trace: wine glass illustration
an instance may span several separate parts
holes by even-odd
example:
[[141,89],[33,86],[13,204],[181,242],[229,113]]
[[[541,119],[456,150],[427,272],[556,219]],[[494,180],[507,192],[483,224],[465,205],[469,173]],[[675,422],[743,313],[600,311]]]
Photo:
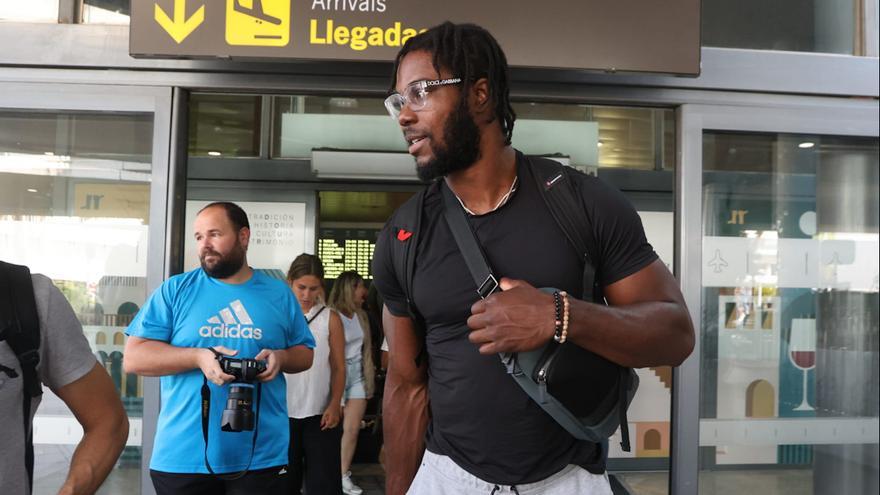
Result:
[[802,399],[801,404],[794,408],[795,411],[812,411],[816,410],[807,402],[808,376],[808,370],[815,368],[816,333],[814,319],[793,319],[789,344],[789,356],[792,363],[796,368],[802,370],[803,376],[803,382]]

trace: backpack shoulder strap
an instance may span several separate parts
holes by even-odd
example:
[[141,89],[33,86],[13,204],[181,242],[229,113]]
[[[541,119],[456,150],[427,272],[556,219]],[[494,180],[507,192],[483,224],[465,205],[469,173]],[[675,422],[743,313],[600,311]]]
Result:
[[591,225],[580,197],[578,184],[581,172],[549,159],[534,157],[525,157],[541,196],[555,221],[570,243],[581,256],[584,263],[583,284],[583,300],[594,301],[602,301],[601,294],[596,277],[595,266],[589,248],[587,237]]
[[413,321],[423,346],[415,360],[418,367],[427,356],[424,342],[426,330],[423,318],[414,304],[412,296],[417,246],[420,238],[420,228],[425,198],[429,189],[434,185],[420,191],[398,208],[391,220],[389,234],[393,237],[390,241],[393,267],[397,281],[405,296],[409,314]]
[[25,461],[29,484],[32,488],[34,457],[32,435],[30,424],[31,403],[32,399],[42,394],[42,387],[37,372],[39,361],[40,331],[32,281],[29,269],[25,266],[13,265],[0,261],[0,334],[16,355],[22,369],[23,381],[23,396],[22,407],[25,438]]
[[[581,200],[578,184],[583,178],[581,172],[549,159],[534,157],[526,158],[539,191],[556,223],[565,234],[569,241],[582,256],[584,264],[583,279],[583,293],[582,300],[605,304],[593,262],[594,257],[590,256],[586,235],[590,232],[591,224]],[[621,446],[624,451],[630,451],[630,443],[626,411],[629,403],[627,398],[633,385],[638,383],[636,374],[631,368],[619,367],[620,375],[618,379],[618,390],[619,394],[617,406],[622,440]]]

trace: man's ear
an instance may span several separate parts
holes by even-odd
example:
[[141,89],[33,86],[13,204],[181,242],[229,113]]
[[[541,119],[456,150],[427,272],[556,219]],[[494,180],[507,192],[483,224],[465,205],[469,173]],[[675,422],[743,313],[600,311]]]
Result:
[[248,248],[250,236],[250,229],[247,227],[242,227],[239,231],[238,235],[240,244],[242,245],[245,250]]
[[471,88],[472,108],[474,115],[481,115],[490,114],[489,123],[494,119],[494,107],[488,81],[486,78],[481,78],[474,82]]

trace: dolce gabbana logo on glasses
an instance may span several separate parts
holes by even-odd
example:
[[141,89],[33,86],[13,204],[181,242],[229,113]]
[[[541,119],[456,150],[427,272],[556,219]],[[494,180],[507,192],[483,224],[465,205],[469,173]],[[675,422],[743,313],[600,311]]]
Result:
[[442,86],[444,85],[457,84],[461,82],[461,78],[447,78],[449,79],[432,80],[424,81],[424,86],[427,87]]

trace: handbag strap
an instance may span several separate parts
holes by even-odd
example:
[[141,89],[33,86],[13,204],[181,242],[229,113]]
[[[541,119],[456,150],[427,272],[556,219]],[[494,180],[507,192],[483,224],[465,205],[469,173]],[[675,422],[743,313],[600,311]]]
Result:
[[325,310],[327,306],[325,305],[324,305],[310,318],[307,319],[307,325],[309,325]]
[[464,210],[452,191],[444,181],[441,185],[444,198],[445,208],[444,214],[448,225],[477,287],[477,293],[482,300],[486,298],[499,289],[498,282],[490,267],[471,227],[467,220]]

